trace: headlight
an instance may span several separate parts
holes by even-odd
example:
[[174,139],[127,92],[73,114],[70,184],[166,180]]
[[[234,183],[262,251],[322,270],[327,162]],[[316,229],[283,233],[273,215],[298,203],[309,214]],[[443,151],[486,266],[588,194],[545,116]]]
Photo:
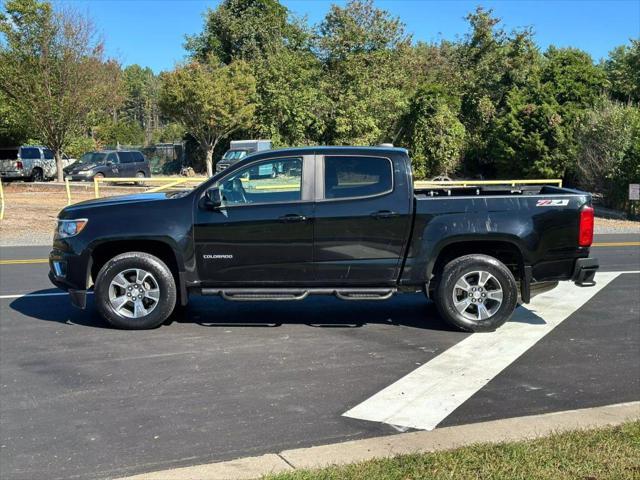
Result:
[[58,220],[58,225],[56,231],[56,236],[59,238],[66,238],[71,237],[76,235],[82,231],[86,225],[88,221],[87,219],[76,219],[74,220]]

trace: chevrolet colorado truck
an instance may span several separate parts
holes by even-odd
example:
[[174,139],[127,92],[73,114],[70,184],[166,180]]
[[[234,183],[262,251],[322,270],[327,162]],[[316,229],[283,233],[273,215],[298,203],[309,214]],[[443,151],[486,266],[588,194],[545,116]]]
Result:
[[87,293],[93,287],[95,305],[102,316],[115,327],[130,329],[152,328],[164,323],[177,305],[186,305],[190,294],[213,295],[232,301],[301,300],[313,294],[333,295],[345,301],[384,300],[400,292],[423,292],[434,301],[442,317],[455,326],[466,331],[492,331],[508,320],[519,302],[528,303],[532,295],[565,280],[584,286],[592,285],[599,262],[588,255],[593,236],[594,214],[589,193],[546,185],[487,185],[415,187],[406,149],[386,147],[309,147],[262,152],[248,156],[190,191],[156,192],[90,200],[67,207],[60,212],[50,259],[50,281],[68,292],[73,305],[85,309]]

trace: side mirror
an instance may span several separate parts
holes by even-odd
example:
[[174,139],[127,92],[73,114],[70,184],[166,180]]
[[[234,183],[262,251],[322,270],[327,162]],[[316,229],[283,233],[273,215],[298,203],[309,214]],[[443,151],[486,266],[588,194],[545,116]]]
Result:
[[114,164],[114,162],[110,161],[106,161],[106,166],[113,166]]
[[207,190],[204,197],[204,204],[205,208],[212,210],[219,208],[222,204],[222,199],[221,194],[219,188],[214,187]]

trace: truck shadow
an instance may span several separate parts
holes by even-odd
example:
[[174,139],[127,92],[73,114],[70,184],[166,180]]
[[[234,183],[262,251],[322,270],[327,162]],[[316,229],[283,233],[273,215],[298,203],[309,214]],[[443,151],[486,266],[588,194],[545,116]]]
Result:
[[[287,325],[304,325],[314,328],[342,328],[346,329],[361,328],[368,325],[395,325],[426,330],[443,331],[459,331],[441,319],[434,305],[421,294],[404,294],[385,301],[344,301],[329,297],[314,297],[299,301],[257,302],[229,302],[216,297],[191,297],[188,307],[177,307],[172,315],[164,324],[193,324],[210,328],[222,327],[271,328]],[[36,296],[44,294],[59,293],[54,288],[32,292],[29,296],[19,297],[10,303],[11,309],[30,318],[63,324],[112,329],[110,325],[96,313],[92,295],[88,295],[87,310],[80,310],[71,306],[66,296]],[[531,324],[545,324],[544,320],[529,310],[520,308],[512,321]]]

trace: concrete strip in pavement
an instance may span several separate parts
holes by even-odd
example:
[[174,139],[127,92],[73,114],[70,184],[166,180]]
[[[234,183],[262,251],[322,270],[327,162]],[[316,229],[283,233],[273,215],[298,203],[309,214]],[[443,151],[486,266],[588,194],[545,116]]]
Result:
[[562,432],[618,425],[640,419],[640,401],[620,404],[492,421],[437,429],[430,431],[421,431],[284,451],[279,454],[267,454],[262,456],[148,473],[123,478],[118,480],[241,480],[257,478],[268,474],[308,468],[319,468],[331,465],[340,465],[380,458],[386,458],[404,454],[425,453],[453,449],[477,443],[495,443],[531,439]]

